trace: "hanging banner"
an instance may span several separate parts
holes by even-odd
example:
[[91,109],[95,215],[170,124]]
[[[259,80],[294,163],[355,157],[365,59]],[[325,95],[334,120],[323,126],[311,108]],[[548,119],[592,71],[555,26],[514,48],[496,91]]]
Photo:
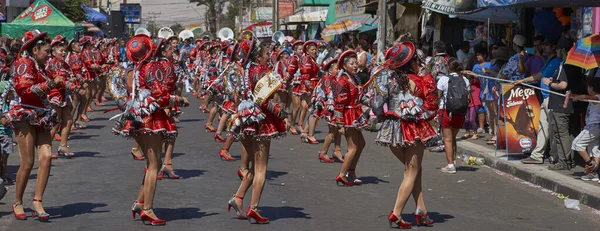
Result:
[[366,4],[366,0],[337,0],[335,4],[336,19],[337,18],[348,16],[364,14],[365,13],[365,9],[364,5]]
[[142,15],[141,4],[121,4],[120,7],[121,11],[123,14],[125,23],[140,23]]
[[535,148],[540,116],[541,106],[534,89],[528,88],[523,86],[508,84],[501,84],[501,100],[502,104],[499,109],[498,124],[497,145],[498,149],[506,149],[507,153],[529,153]]

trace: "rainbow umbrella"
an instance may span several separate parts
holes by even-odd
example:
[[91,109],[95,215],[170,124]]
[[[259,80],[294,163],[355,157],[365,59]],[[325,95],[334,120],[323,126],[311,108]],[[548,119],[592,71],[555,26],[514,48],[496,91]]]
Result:
[[588,37],[578,40],[576,45],[569,52],[565,63],[580,67],[584,69],[592,69],[600,66],[600,35],[595,34]]
[[356,30],[362,26],[362,24],[361,23],[350,20],[344,20],[328,25],[326,28],[325,27],[321,33],[322,36],[328,36],[341,34],[352,31]]

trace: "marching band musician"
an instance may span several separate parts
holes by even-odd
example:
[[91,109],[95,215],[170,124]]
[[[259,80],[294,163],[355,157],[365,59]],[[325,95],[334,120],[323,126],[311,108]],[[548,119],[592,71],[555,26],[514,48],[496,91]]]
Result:
[[65,37],[57,35],[51,43],[51,50],[52,56],[47,63],[46,68],[46,72],[51,80],[59,77],[67,80],[64,88],[56,88],[51,91],[48,97],[51,105],[56,110],[60,123],[55,124],[50,135],[60,142],[56,157],[53,154],[53,158],[57,158],[63,156],[70,159],[74,154],[69,152],[67,141],[73,121],[72,122],[71,112],[73,108],[70,95],[75,89],[75,79],[69,65],[65,62],[66,52],[66,48]]
[[[299,81],[300,75],[300,59],[303,53],[302,45],[305,43],[302,41],[296,41],[292,46],[293,52],[288,59],[287,70],[288,74],[292,80],[291,84],[293,88],[290,93],[292,100],[292,107],[293,109],[291,117],[290,125],[289,129],[291,134],[295,135],[299,135],[296,125],[302,125],[302,124],[296,122],[298,115],[299,110],[301,105],[299,104],[301,103],[300,96],[293,94],[293,90],[297,86],[301,84]],[[299,126],[300,130],[303,126]]]
[[[128,137],[133,137],[139,144],[147,160],[147,169],[139,195],[132,207],[132,213],[135,219],[135,214],[139,214],[144,223],[148,222],[152,225],[165,225],[166,221],[157,217],[154,213],[152,208],[156,187],[157,174],[161,165],[161,151],[164,140],[174,139],[177,135],[177,130],[164,109],[175,105],[188,107],[189,103],[185,97],[180,97],[172,94],[177,79],[172,63],[169,59],[172,55],[174,48],[165,44],[164,39],[159,39],[154,46],[151,40],[147,35],[136,35],[129,41],[127,50],[128,58],[137,63],[134,85],[138,87],[134,91],[132,99],[139,103],[127,108],[123,117],[126,121],[117,123],[113,131],[118,134]],[[149,57],[153,60],[146,61]],[[165,165],[171,164],[165,162]]]
[[64,88],[65,84],[64,76],[58,76],[54,79],[47,78],[44,67],[50,53],[50,39],[45,32],[35,30],[24,33],[23,43],[16,60],[12,66],[12,74],[16,93],[21,101],[16,105],[5,115],[15,131],[16,140],[19,148],[21,162],[16,178],[15,199],[12,204],[13,214],[17,220],[27,220],[22,201],[30,174],[34,164],[35,150],[37,146],[39,164],[34,197],[32,205],[32,214],[41,221],[48,221],[50,215],[46,213],[42,205],[43,196],[50,176],[52,139],[49,132],[57,122],[56,112],[49,103],[48,95],[53,89]]

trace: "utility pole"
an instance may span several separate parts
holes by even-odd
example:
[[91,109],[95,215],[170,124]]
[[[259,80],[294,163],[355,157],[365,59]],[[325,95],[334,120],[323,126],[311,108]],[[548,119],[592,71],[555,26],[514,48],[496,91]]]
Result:
[[273,13],[272,18],[273,16],[272,29],[272,33],[274,33],[277,31],[279,31],[279,0],[273,0]]
[[380,61],[384,59],[384,51],[386,47],[386,43],[387,21],[387,7],[386,0],[379,0],[378,7],[379,22],[379,26],[377,34],[378,44],[377,49],[377,53],[378,61]]

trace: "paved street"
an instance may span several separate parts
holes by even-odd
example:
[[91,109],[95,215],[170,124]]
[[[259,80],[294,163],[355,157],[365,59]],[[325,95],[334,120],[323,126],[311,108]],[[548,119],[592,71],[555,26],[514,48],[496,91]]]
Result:
[[[295,135],[273,142],[267,182],[260,208],[261,214],[272,219],[269,225],[250,225],[245,221],[234,219],[235,213],[227,213],[226,202],[239,185],[236,172],[239,162],[224,162],[219,159],[218,152],[222,145],[212,140],[212,134],[204,133],[203,126],[208,114],[201,114],[197,108],[199,100],[193,99],[193,106],[184,110],[175,152],[174,167],[183,180],[159,180],[155,204],[156,215],[167,220],[167,226],[152,228],[167,230],[382,230],[388,230],[387,215],[393,206],[404,168],[387,149],[372,144],[375,133],[365,132],[368,142],[357,171],[366,184],[354,187],[336,187],[334,179],[341,164],[322,164],[317,159],[318,145],[301,144]],[[131,218],[130,206],[137,195],[143,174],[144,162],[132,160],[129,150],[133,142],[110,134],[113,121],[107,121],[108,116],[95,111],[87,128],[72,135],[71,150],[77,153],[77,157],[70,160],[62,159],[53,161],[52,175],[44,199],[45,210],[52,215],[49,224],[32,220],[16,221],[12,214],[10,204],[14,197],[14,186],[9,186],[9,193],[0,205],[0,230],[141,230],[148,227]],[[529,186],[486,167],[461,167],[456,175],[443,174],[438,170],[445,162],[441,153],[426,153],[424,165],[424,196],[429,213],[436,223],[434,227],[417,229],[437,230],[597,230],[600,225],[600,214],[586,207],[579,211],[565,209],[562,201],[549,193]],[[35,182],[35,168],[24,199],[26,208],[30,208]],[[413,221],[414,202],[410,199],[403,214],[404,220]],[[18,154],[12,154],[9,162],[13,179],[19,164]],[[234,156],[239,157],[239,142],[231,149]],[[325,131],[325,126],[321,123],[318,130]],[[248,207],[250,193],[243,206]],[[325,134],[321,133],[316,136],[321,139]]]

